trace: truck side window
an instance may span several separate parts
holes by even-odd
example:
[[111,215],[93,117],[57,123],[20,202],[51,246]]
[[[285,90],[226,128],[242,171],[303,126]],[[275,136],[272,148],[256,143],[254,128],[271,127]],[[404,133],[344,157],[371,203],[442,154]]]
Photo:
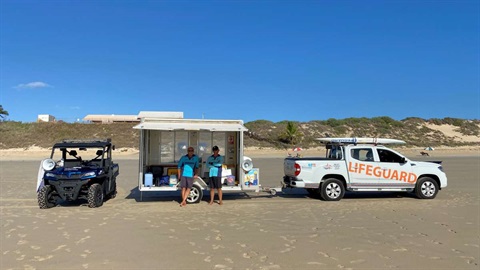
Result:
[[399,163],[402,161],[402,157],[393,152],[383,149],[377,149],[378,153],[381,162]]
[[353,158],[362,161],[374,161],[372,149],[368,148],[361,148],[359,149],[353,149],[351,150],[351,154]]
[[352,149],[351,152],[351,156],[355,159],[359,160],[359,149]]

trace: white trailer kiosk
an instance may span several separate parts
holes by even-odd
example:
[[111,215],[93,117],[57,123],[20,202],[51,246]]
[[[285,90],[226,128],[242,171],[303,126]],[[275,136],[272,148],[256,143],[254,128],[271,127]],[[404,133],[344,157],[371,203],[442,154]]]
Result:
[[186,154],[189,146],[193,147],[200,161],[199,178],[195,179],[193,187],[187,200],[188,203],[197,203],[201,201],[204,191],[208,190],[208,171],[205,164],[207,158],[212,154],[211,149],[216,144],[220,149],[220,154],[224,157],[224,161],[222,177],[224,182],[223,193],[253,191],[258,192],[260,187],[259,178],[259,169],[253,168],[252,159],[243,156],[243,132],[247,130],[242,120],[217,120],[195,119],[170,119],[151,117],[144,117],[134,129],[140,129],[139,150],[139,171],[138,186],[142,197],[144,192],[176,191],[180,189],[177,174],[178,162],[182,156]]

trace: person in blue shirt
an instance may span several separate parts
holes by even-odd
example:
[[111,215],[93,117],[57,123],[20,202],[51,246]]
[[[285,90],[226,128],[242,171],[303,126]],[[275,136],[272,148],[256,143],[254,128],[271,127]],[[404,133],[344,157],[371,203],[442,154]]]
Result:
[[187,154],[181,157],[178,164],[178,178],[181,182],[180,183],[182,199],[180,206],[186,206],[186,199],[188,198],[191,189],[193,185],[194,179],[198,177],[199,159],[194,153],[194,147],[188,147]]
[[222,185],[221,181],[222,173],[222,165],[224,162],[223,156],[219,155],[219,149],[217,145],[212,148],[213,155],[209,156],[206,163],[207,167],[209,170],[209,178],[210,196],[210,200],[209,205],[212,205],[214,201],[214,192],[216,188],[217,190],[219,201],[219,205],[223,205],[222,199],[223,195],[222,194]]

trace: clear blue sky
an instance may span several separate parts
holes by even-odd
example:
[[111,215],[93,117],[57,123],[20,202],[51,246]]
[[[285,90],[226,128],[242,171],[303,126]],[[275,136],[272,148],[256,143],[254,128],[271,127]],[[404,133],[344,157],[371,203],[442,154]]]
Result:
[[185,118],[242,119],[246,122],[262,119],[276,122],[284,120],[307,121],[333,118],[390,116],[398,121],[407,117],[480,119],[480,0],[424,1],[419,0],[401,1],[133,1],[111,0],[47,1],[0,0],[0,105],[9,112],[9,120],[28,122],[35,121],[38,114],[50,114],[62,120],[71,122],[91,114],[137,115],[139,111],[183,111]]

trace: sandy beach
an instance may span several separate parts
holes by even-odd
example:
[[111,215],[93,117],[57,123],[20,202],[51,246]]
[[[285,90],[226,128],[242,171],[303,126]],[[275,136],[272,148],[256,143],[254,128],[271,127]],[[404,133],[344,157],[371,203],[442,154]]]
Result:
[[[36,176],[40,161],[46,153],[40,149],[38,155],[28,151],[0,151],[0,269],[326,269],[479,269],[480,245],[480,155],[478,150],[454,151],[432,151],[432,157],[421,157],[414,148],[408,157],[421,160],[442,160],[449,180],[448,188],[441,190],[435,200],[420,200],[409,194],[397,193],[372,193],[348,194],[340,202],[326,202],[311,198],[302,190],[284,190],[275,197],[265,193],[226,194],[223,206],[207,204],[207,195],[201,203],[182,208],[178,206],[179,193],[144,192],[141,201],[138,189],[138,153],[125,151],[115,156],[120,165],[117,197],[106,202],[101,208],[91,209],[83,203],[72,203],[45,210],[38,208],[35,190]],[[255,167],[260,168],[260,183],[264,186],[277,187],[283,175],[283,159],[285,151],[255,151],[251,149],[244,153],[254,158]]]

